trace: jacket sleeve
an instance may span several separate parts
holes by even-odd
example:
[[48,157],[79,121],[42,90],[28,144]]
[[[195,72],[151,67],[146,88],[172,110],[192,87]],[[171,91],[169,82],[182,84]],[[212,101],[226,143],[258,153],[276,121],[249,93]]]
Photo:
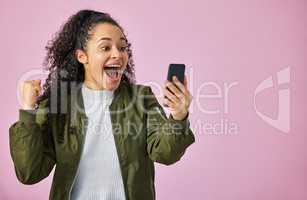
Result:
[[56,161],[55,156],[54,145],[52,137],[51,129],[48,125],[47,112],[42,102],[37,110],[19,110],[19,120],[10,126],[9,130],[10,150],[11,156],[14,164],[16,176],[17,176],[18,180],[24,184],[32,184],[36,183],[40,181],[49,175],[54,166]]
[[161,105],[158,102],[150,87],[147,87],[145,107],[146,109],[147,140],[147,151],[149,156],[153,161],[167,165],[172,164],[178,161],[183,155],[188,146],[195,142],[195,138],[190,128],[190,123],[188,117],[181,121],[173,119],[171,115],[168,119]]

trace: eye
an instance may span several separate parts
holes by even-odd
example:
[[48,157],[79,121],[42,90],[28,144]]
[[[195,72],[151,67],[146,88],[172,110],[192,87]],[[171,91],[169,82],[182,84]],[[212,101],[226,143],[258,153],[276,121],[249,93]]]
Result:
[[121,50],[123,52],[128,50],[128,46],[123,46],[120,48],[120,52]]
[[103,51],[108,51],[112,48],[109,46],[102,46],[100,49]]

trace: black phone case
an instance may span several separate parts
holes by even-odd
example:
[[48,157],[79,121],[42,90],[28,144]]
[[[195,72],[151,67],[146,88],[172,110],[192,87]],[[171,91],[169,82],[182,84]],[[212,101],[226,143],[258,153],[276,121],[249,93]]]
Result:
[[184,64],[170,64],[169,67],[168,71],[167,80],[168,80],[172,82],[173,80],[172,81],[172,76],[176,76],[181,83],[184,84],[184,80],[185,66]]
[[[175,76],[176,76],[181,83],[184,84],[184,80],[185,66],[184,64],[170,64],[169,67],[167,76],[167,80],[173,82],[172,77]],[[162,104],[166,107],[169,107],[165,104]],[[167,98],[166,95],[165,98]]]

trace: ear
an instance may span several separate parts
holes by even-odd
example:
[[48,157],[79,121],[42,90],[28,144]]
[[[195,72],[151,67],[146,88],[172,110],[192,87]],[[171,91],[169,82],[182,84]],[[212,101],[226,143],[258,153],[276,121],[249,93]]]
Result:
[[86,54],[83,50],[79,49],[77,49],[75,53],[76,58],[79,62],[83,64],[87,64],[88,62],[88,58]]

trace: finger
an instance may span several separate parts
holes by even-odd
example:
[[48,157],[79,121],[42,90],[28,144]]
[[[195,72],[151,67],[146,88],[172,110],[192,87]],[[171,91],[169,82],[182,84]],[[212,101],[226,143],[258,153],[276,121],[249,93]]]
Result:
[[182,98],[182,94],[181,96],[182,92],[175,86],[175,84],[169,81],[166,82],[166,87],[170,89],[169,90],[179,98]]
[[184,85],[186,89],[188,88],[187,83],[187,78],[185,74],[184,79]]
[[184,85],[177,79],[178,78],[174,76],[173,81],[174,79],[174,84],[178,87],[183,94],[187,93],[186,92],[186,88],[185,85]]
[[41,90],[41,89],[40,85],[34,85],[33,88],[35,90]]
[[39,94],[39,90],[34,90],[33,93],[34,96],[38,96]]
[[34,85],[39,86],[41,85],[41,80],[39,79],[35,80],[33,82]]
[[42,90],[42,88],[39,88],[38,91],[39,94],[41,94]]
[[164,100],[164,104],[168,106],[170,108],[174,108],[174,103],[167,98],[165,96]]
[[[164,98],[168,100],[172,105],[168,105],[169,107],[171,106],[172,108],[177,110],[181,110],[186,108],[187,103],[185,99],[181,100],[176,98],[176,100],[172,99],[172,98],[165,95]],[[172,95],[170,92],[169,93]]]
[[163,88],[165,96],[170,100],[175,103],[179,102],[180,100],[177,96],[170,92],[167,88]]
[[40,87],[34,87],[34,91],[36,95],[37,95],[41,94],[42,88]]
[[32,79],[28,81],[25,82],[28,82],[32,84],[40,84],[40,79]]
[[[184,93],[183,91],[184,94],[186,99],[190,99],[191,101],[192,97],[192,96],[189,90],[188,89],[187,77],[185,74],[184,79],[184,87],[183,85],[184,89]],[[176,80],[180,83],[181,83],[178,79]]]

